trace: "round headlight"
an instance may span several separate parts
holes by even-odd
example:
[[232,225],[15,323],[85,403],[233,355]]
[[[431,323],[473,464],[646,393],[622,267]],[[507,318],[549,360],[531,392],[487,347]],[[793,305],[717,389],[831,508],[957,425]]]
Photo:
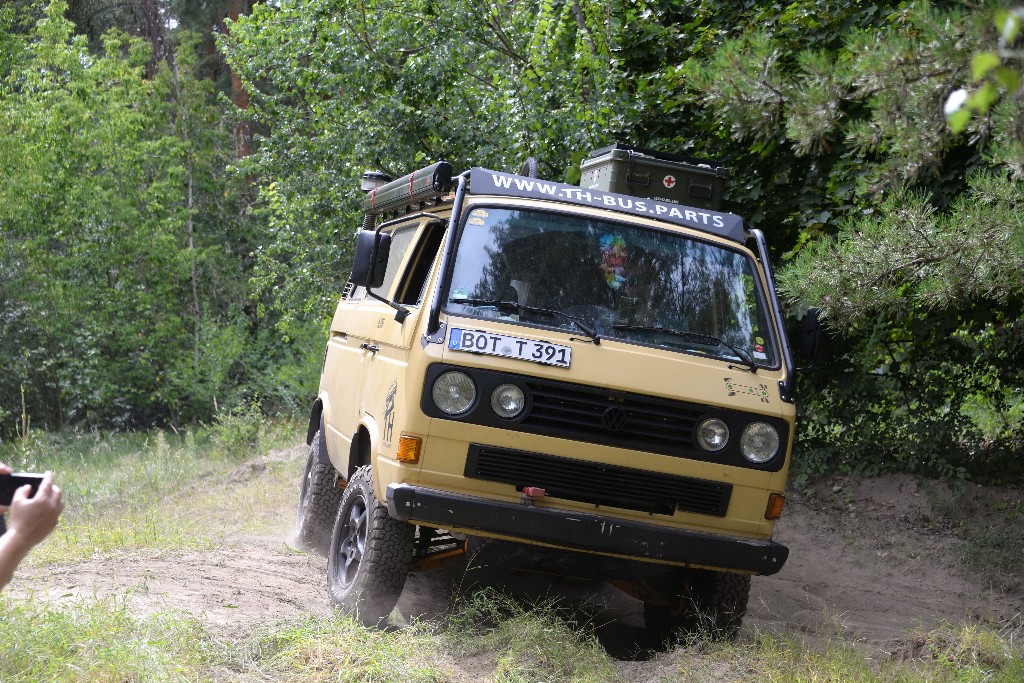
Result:
[[466,374],[459,371],[448,371],[439,376],[435,381],[432,390],[432,397],[435,404],[440,410],[449,415],[458,415],[467,411],[473,404],[476,399],[477,391],[474,381]]
[[491,397],[491,406],[495,413],[501,417],[506,418],[512,418],[521,413],[525,406],[525,396],[523,391],[517,386],[513,384],[502,384],[493,391]]
[[727,445],[729,438],[729,431],[728,427],[721,419],[715,418],[704,420],[697,428],[697,440],[700,446],[706,451],[715,452],[722,450]]
[[763,422],[753,422],[744,429],[740,441],[740,449],[745,458],[754,463],[761,464],[773,458],[778,452],[780,441],[778,431],[770,424]]

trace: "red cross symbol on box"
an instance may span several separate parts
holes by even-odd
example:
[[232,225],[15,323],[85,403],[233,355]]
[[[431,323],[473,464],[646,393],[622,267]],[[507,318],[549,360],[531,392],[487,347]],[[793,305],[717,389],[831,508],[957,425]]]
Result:
[[676,184],[676,180],[673,175],[668,175],[663,178],[663,183],[666,188],[672,188]]

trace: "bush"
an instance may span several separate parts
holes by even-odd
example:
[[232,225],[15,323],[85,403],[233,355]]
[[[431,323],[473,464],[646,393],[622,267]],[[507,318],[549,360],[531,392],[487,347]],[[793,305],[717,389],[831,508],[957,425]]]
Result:
[[1024,475],[1024,443],[1020,435],[1024,399],[1018,388],[1024,385],[1024,349],[1019,340],[1024,331],[1013,302],[1005,306],[978,307],[970,311],[934,313],[916,309],[902,317],[887,317],[834,342],[831,357],[799,380],[799,412],[794,471],[796,484],[815,474],[838,473],[875,474],[900,471],[942,478],[959,478],[1005,484]]

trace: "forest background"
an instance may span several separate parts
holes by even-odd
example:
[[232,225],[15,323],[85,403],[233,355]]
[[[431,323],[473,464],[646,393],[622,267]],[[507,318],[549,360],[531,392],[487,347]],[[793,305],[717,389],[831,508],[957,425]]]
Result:
[[241,412],[302,415],[315,394],[327,323],[348,276],[360,201],[358,178],[367,169],[398,176],[443,158],[459,170],[475,165],[514,171],[528,155],[539,159],[542,177],[573,183],[588,152],[614,142],[716,159],[732,169],[724,206],[766,231],[794,330],[808,307],[819,307],[833,335],[823,359],[802,375],[796,474],[903,471],[979,481],[1019,482],[1024,470],[1024,118],[1021,85],[1024,10],[997,3],[798,0],[789,4],[698,0],[448,0],[291,0],[254,4],[244,0],[0,0],[0,440],[18,439],[32,430],[116,430],[189,427]]

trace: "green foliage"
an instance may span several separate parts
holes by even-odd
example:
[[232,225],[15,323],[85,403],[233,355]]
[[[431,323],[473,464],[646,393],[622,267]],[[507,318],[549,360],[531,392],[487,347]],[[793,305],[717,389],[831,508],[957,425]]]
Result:
[[945,476],[1013,477],[1022,445],[1015,433],[1024,378],[1019,370],[1016,322],[1020,317],[1024,250],[1020,217],[1021,119],[1019,97],[991,98],[959,132],[949,127],[943,109],[950,95],[973,77],[1004,89],[1014,84],[1005,72],[1007,38],[992,31],[991,11],[922,3],[873,6],[870,16],[845,5],[858,18],[850,24],[824,19],[823,3],[800,3],[810,33],[800,37],[769,22],[724,40],[709,56],[695,55],[679,69],[699,93],[699,102],[721,119],[728,137],[772,158],[778,204],[783,207],[791,169],[804,167],[797,208],[783,218],[783,234],[795,238],[779,276],[781,288],[797,310],[821,307],[828,325],[845,336],[835,344],[836,356],[804,379],[796,472],[909,470]]
[[872,215],[848,220],[836,237],[820,239],[808,246],[788,268],[781,286],[792,300],[814,301],[834,327],[848,329],[866,322],[880,312],[900,316],[915,308],[937,311],[982,299],[1004,304],[1009,298],[1024,293],[1024,199],[1020,186],[1003,175],[979,173],[969,178],[969,189],[945,212],[940,212],[921,195],[894,195],[881,204]]
[[[254,235],[240,204],[245,180],[225,173],[233,154],[232,130],[210,82],[193,77],[201,37],[182,32],[175,35],[174,54],[154,64],[149,44],[114,30],[103,35],[101,54],[91,51],[87,42],[64,17],[66,4],[54,1],[34,25],[27,20],[36,8],[3,7],[0,22],[19,30],[0,40],[0,121],[0,163],[6,181],[0,189],[0,361],[0,416],[20,414],[22,386],[34,426],[52,428],[67,424],[127,427],[140,424],[197,422],[260,393],[270,409],[294,409],[297,394],[309,392],[309,380],[283,387],[273,377],[298,353],[308,361],[306,350],[273,334],[273,321],[258,320],[248,281]],[[0,439],[13,435],[15,426],[9,418],[0,423]]]
[[239,167],[259,181],[259,200],[254,208],[270,225],[265,246],[257,250],[257,285],[270,296],[287,321],[327,317],[348,276],[352,234],[359,225],[357,177],[366,170],[382,170],[396,177],[443,158],[462,170],[475,164],[517,171],[527,156],[535,155],[546,176],[563,177],[574,172],[582,153],[603,143],[606,135],[619,128],[631,102],[613,56],[622,26],[591,3],[551,2],[448,3],[443,7],[430,0],[406,3],[400,11],[381,3],[354,3],[347,0],[292,0],[255,6],[251,15],[234,22],[220,46],[251,94],[250,106],[244,113],[262,133],[258,137],[259,151]]
[[1024,472],[1016,455],[1023,446],[1018,428],[1021,408],[1022,361],[1020,297],[998,306],[984,305],[958,311],[956,315],[915,308],[892,318],[870,320],[853,326],[848,337],[834,340],[831,357],[813,375],[802,378],[798,453],[793,462],[798,483],[810,475],[840,472],[871,474],[906,471],[944,477],[1011,483]]
[[[752,147],[729,140],[718,112],[700,105],[702,97],[686,63],[704,58],[725,42],[719,84],[738,71],[729,63],[729,40],[752,28],[763,31],[763,44],[778,40],[789,50],[834,48],[852,25],[866,30],[883,22],[892,3],[803,2],[784,7],[742,3],[640,3],[502,2],[485,6],[471,2],[448,3],[442,11],[430,0],[405,5],[400,13],[383,4],[356,5],[340,0],[296,0],[256,7],[251,16],[237,20],[220,45],[252,95],[247,115],[261,132],[259,153],[242,166],[261,186],[256,209],[271,225],[266,244],[258,253],[258,283],[288,318],[326,317],[347,276],[352,234],[358,225],[356,177],[368,168],[399,175],[444,157],[461,170],[475,164],[516,171],[526,156],[538,157],[544,177],[576,181],[579,161],[592,149],[616,140],[727,159],[742,171],[729,192],[730,205],[749,219],[772,226],[774,244],[784,249],[800,229],[821,226],[836,211],[821,202],[832,164],[797,156],[788,142],[759,141]],[[838,94],[832,61],[827,55],[804,64],[825,93]],[[746,105],[755,116],[768,115],[759,100]],[[804,120],[818,121],[810,109]]]
[[770,24],[724,42],[709,58],[695,57],[681,66],[681,72],[700,93],[700,101],[719,116],[733,139],[748,142],[752,150],[800,158],[814,155],[811,181],[817,188],[812,197],[816,211],[828,210],[831,216],[845,216],[870,204],[878,194],[922,183],[945,196],[960,189],[936,184],[933,175],[947,161],[946,154],[956,142],[949,136],[940,104],[960,80],[973,53],[982,43],[979,13],[942,12],[928,5],[895,6],[891,14],[884,3],[873,5],[871,16],[862,16],[859,24],[845,25],[843,15],[855,11],[851,4],[831,22],[822,15],[820,2],[802,5],[806,17],[816,19],[818,40],[794,38]]
[[247,405],[238,406],[218,416],[214,429],[214,437],[219,446],[232,455],[243,455],[249,453],[261,451],[267,427],[261,406],[258,400],[254,399]]

